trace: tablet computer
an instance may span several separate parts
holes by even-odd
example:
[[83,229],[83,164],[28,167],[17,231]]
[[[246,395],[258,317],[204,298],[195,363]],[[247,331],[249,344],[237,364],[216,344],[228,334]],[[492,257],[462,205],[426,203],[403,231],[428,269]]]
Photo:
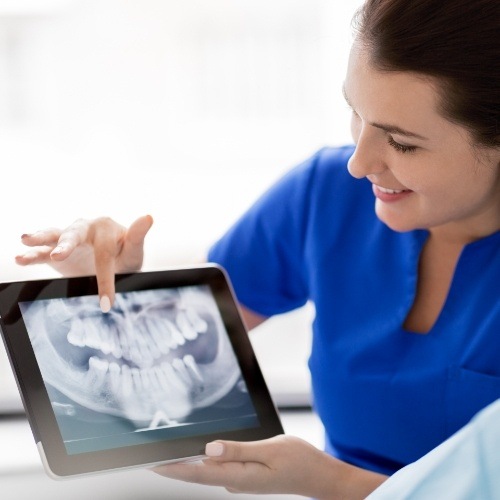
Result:
[[116,300],[109,314],[100,311],[96,277],[63,278],[0,283],[0,324],[6,348],[18,385],[29,422],[47,473],[55,479],[136,467],[147,467],[173,461],[191,460],[203,457],[205,444],[214,439],[259,440],[283,433],[281,423],[250,343],[227,274],[217,265],[208,264],[203,266],[116,275]]

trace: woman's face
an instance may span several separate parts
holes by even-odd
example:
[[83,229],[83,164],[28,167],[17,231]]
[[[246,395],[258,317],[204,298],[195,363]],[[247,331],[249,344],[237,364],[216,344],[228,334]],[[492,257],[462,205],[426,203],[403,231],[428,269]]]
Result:
[[366,53],[355,43],[351,52],[344,88],[345,96],[353,111],[352,116],[351,131],[357,147],[348,165],[349,172],[356,178],[366,177],[373,185],[376,215],[395,231],[406,231],[419,228],[434,231],[445,230],[449,234],[465,236],[470,240],[500,229],[500,151],[472,146],[472,137],[465,128],[446,119],[438,112],[439,98],[438,92],[431,79],[407,72],[381,72],[370,66]]

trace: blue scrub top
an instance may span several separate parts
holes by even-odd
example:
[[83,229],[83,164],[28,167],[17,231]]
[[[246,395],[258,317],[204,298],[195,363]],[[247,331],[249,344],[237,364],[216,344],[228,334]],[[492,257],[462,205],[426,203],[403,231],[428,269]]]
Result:
[[500,231],[466,246],[460,257],[445,305],[434,327],[427,335],[405,331],[402,326],[414,300],[419,257],[429,232],[422,230],[399,233],[390,229],[376,217],[370,181],[353,179],[347,171],[347,162],[354,149],[347,147],[326,148],[289,172],[265,193],[210,250],[208,258],[227,269],[239,301],[249,309],[266,316],[287,312],[311,301],[315,307],[312,350],[309,361],[312,382],[314,406],[325,426],[327,451],[345,461],[375,471],[390,474],[421,457],[467,423],[474,414],[500,396]]

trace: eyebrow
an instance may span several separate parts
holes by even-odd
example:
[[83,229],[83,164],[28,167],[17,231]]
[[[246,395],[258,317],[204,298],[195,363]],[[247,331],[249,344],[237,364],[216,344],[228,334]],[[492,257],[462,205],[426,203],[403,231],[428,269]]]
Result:
[[[379,123],[371,123],[369,124],[386,132],[392,134],[400,135],[406,137],[414,138],[424,140],[429,140],[425,137],[413,132],[411,132],[395,125]],[[344,85],[342,91],[344,98],[351,109],[355,110],[354,109],[347,96]]]

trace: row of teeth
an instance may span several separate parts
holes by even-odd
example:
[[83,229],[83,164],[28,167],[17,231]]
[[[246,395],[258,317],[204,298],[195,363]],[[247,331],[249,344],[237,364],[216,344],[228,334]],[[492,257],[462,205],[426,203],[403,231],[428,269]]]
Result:
[[387,194],[398,194],[406,191],[408,190],[395,190],[387,188],[381,187],[382,186],[377,186],[380,191]]
[[124,359],[142,367],[149,367],[162,356],[196,338],[207,331],[209,325],[193,311],[188,309],[179,311],[174,321],[164,317],[145,315],[139,317],[133,322],[124,320],[117,315],[111,323],[108,316],[75,318],[67,335],[68,343],[78,347],[88,347],[100,351],[105,355],[111,354],[117,359]]
[[184,391],[196,384],[203,384],[204,380],[193,355],[186,355],[182,359],[178,358],[171,363],[165,362],[150,368],[140,368],[130,367],[125,364],[121,365],[95,356],[90,357],[87,375],[90,384],[102,385],[106,382],[109,383],[111,389],[115,392],[122,393],[126,398],[135,392],[151,389],[158,391],[168,391],[174,387],[180,391]]

